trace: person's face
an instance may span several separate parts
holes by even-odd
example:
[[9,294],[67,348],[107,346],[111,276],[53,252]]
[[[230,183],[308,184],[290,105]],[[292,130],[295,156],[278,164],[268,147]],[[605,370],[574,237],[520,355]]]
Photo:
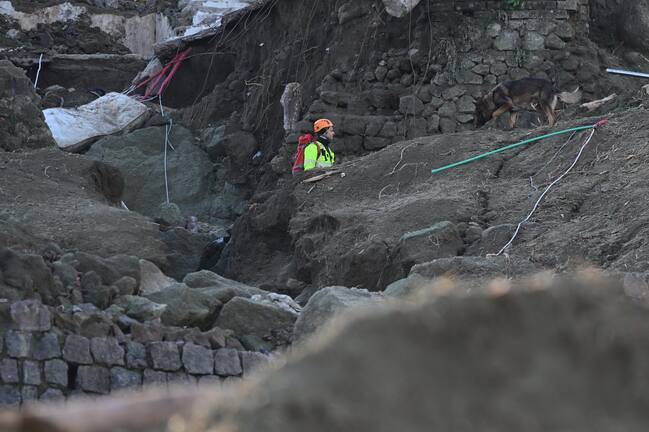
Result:
[[325,134],[326,137],[330,140],[332,140],[333,139],[335,135],[334,128],[332,127],[330,127]]

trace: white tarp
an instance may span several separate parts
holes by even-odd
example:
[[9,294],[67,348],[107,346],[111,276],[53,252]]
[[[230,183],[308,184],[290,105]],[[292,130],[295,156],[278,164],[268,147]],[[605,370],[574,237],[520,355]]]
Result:
[[220,26],[222,17],[227,14],[247,7],[259,0],[182,0],[178,3],[184,14],[189,14],[192,18],[192,24],[184,32],[180,37],[190,36],[206,30]]
[[59,148],[72,152],[83,150],[94,140],[102,136],[110,135],[139,126],[147,117],[148,107],[128,96],[118,93],[109,93],[92,102],[77,108],[51,108],[43,111],[46,121]]
[[410,12],[413,8],[419,4],[420,0],[383,0],[384,5],[386,9],[387,13],[395,17],[401,18]]

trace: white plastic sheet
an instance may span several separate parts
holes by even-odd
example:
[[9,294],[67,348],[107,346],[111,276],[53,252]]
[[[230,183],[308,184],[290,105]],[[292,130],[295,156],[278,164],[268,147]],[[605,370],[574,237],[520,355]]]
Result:
[[148,108],[143,104],[121,93],[109,93],[88,104],[75,108],[54,108],[43,110],[45,120],[58,146],[65,151],[74,152],[84,150],[96,139],[102,136],[110,135],[139,126],[147,117]]
[[383,0],[384,5],[386,9],[387,13],[395,17],[400,18],[404,16],[410,12],[413,8],[419,4],[420,0]]

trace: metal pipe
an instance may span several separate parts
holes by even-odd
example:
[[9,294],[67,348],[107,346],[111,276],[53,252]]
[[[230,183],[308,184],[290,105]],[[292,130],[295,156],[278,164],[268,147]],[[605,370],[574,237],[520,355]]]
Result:
[[645,78],[649,78],[649,73],[643,73],[639,72],[627,71],[619,69],[607,68],[606,71],[608,73],[618,74],[631,76]]

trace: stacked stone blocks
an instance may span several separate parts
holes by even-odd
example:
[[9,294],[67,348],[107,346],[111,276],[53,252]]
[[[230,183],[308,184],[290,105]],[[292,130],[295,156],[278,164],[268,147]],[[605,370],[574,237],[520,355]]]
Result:
[[116,390],[135,389],[145,385],[167,385],[173,383],[204,384],[216,383],[245,376],[260,364],[268,361],[268,356],[254,352],[242,352],[228,348],[213,349],[192,343],[171,341],[140,343],[131,341],[124,337],[100,337],[88,338],[74,334],[66,334],[52,325],[51,315],[47,307],[34,299],[11,304],[13,326],[0,337],[0,406],[18,405],[34,399],[47,400],[59,399],[78,394],[108,394]]

